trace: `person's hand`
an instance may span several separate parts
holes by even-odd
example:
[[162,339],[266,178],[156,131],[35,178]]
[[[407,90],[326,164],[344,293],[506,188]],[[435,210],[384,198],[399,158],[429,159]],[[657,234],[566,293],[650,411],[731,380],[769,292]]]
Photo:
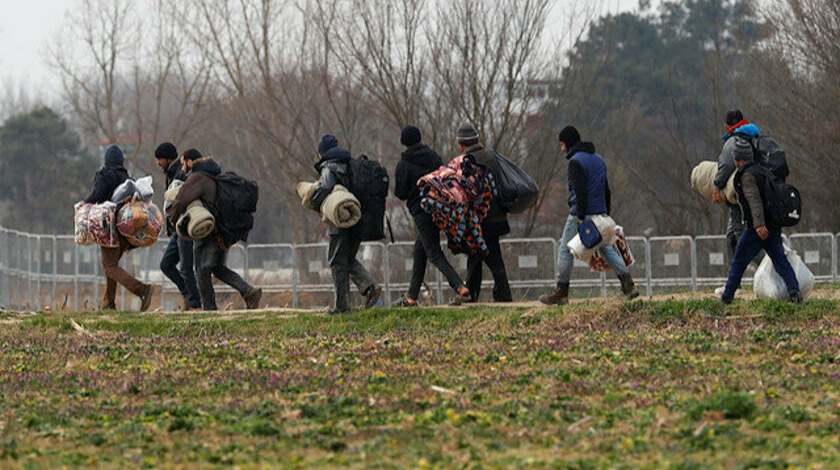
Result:
[[756,227],[755,230],[757,234],[761,240],[765,240],[769,237],[769,233],[768,229],[764,226],[759,226],[761,227]]
[[585,219],[579,218],[578,219],[578,225],[582,224],[584,220]]
[[714,187],[712,193],[712,201],[716,204],[720,204],[724,201],[723,200],[720,193],[720,189],[716,187]]

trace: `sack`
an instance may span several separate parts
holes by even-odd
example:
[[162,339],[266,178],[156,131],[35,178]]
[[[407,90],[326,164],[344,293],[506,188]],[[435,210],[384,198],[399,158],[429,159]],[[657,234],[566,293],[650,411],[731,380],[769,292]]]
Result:
[[591,249],[599,246],[604,239],[592,219],[586,219],[578,225],[578,233],[581,242],[585,248]]
[[119,246],[119,242],[117,229],[115,221],[116,217],[116,204],[108,201],[100,204],[95,204],[80,202],[74,206],[75,215],[74,219],[74,238],[77,243],[82,246],[90,245],[94,243],[100,246],[107,247],[115,247]]
[[[615,250],[622,258],[625,264],[629,269],[635,262],[635,258],[631,251],[629,246],[626,241],[622,226],[615,226],[615,240],[612,245]],[[601,256],[599,251],[596,251],[589,260],[590,269],[599,272],[606,272],[611,268],[605,259]]]
[[786,159],[785,151],[781,147],[775,140],[767,136],[760,136],[749,140],[753,150],[755,161],[768,169],[775,179],[784,182],[785,178],[789,175],[789,168]]
[[79,202],[74,205],[74,239],[76,243],[81,246],[87,246],[95,243],[96,242],[90,231],[90,221],[89,216],[90,210],[93,204],[89,203]]
[[155,204],[151,202],[139,201],[131,201],[122,206],[119,210],[117,217],[117,226],[119,233],[123,235],[132,246],[139,247],[148,247],[155,243],[161,231],[163,224],[163,217],[161,212]]
[[[765,256],[754,276],[754,291],[757,298],[767,298],[779,300],[787,299],[789,295],[787,287],[783,279],[774,268],[773,264],[769,256]],[[788,260],[792,267],[799,285],[800,293],[803,299],[807,298],[810,294],[813,288],[815,281],[814,275],[801,259],[797,253],[785,244],[785,253]]]
[[580,234],[576,234],[567,244],[567,246],[574,257],[585,263],[589,263],[591,259],[594,255],[598,248],[586,248],[581,240]]
[[358,200],[361,206],[361,220],[353,228],[355,235],[363,241],[376,241],[385,238],[384,226],[386,199],[389,189],[389,177],[387,171],[379,162],[369,159],[366,155],[362,155],[350,160],[351,186],[350,191]]
[[539,193],[539,189],[533,178],[512,162],[497,152],[493,151],[497,169],[495,176],[498,194],[497,202],[506,212],[517,213],[523,212],[536,204]]
[[256,210],[259,195],[258,184],[254,181],[245,179],[233,172],[228,171],[212,177],[217,184],[217,198],[214,211],[217,232],[228,246],[232,245],[238,241],[247,241],[249,233],[253,227],[254,220],[253,215]]
[[802,207],[799,190],[792,185],[779,181],[775,181],[769,177],[765,179],[765,191],[763,204],[766,218],[769,224],[779,227],[790,227],[796,225],[801,221]]
[[153,187],[153,181],[152,176],[141,177],[136,181],[128,179],[118,186],[112,194],[111,201],[118,204],[130,200],[136,200],[151,201],[154,194]]

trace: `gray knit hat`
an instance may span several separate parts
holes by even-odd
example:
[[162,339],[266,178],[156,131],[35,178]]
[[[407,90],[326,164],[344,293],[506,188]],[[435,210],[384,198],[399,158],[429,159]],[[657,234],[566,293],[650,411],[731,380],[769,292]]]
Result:
[[479,138],[479,134],[471,123],[465,122],[460,125],[457,131],[457,142],[461,143],[476,140]]
[[754,157],[753,150],[752,146],[749,141],[744,138],[739,136],[735,136],[733,158],[736,162],[742,160],[747,162],[752,161]]

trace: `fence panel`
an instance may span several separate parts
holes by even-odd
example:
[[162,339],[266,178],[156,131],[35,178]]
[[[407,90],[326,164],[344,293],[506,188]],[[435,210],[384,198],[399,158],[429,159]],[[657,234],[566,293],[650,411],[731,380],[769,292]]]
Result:
[[669,288],[689,286],[696,291],[696,282],[694,266],[694,243],[692,238],[687,236],[679,237],[652,237],[648,240],[650,245],[651,279],[652,287],[665,287]]
[[5,308],[10,308],[9,288],[10,276],[8,272],[9,266],[9,232],[0,226],[0,307]]
[[833,281],[835,273],[836,247],[836,239],[831,233],[802,233],[800,234],[793,234],[789,236],[791,246],[799,255],[803,261],[814,274],[816,280],[821,281]]
[[696,257],[696,266],[697,282],[698,286],[722,286],[726,281],[731,261],[727,247],[726,235],[707,235],[695,237]]
[[295,264],[298,277],[298,286],[300,291],[299,300],[301,306],[307,308],[318,307],[325,308],[331,305],[333,301],[332,275],[329,267],[327,243],[317,243],[313,244],[302,244],[294,246],[295,256]]
[[247,262],[248,266],[247,278],[250,283],[263,289],[261,304],[277,307],[297,307],[297,287],[295,281],[295,255],[294,248],[289,244],[254,244],[246,247]]
[[[542,293],[552,290],[556,284],[556,264],[557,244],[555,240],[550,238],[536,238],[532,239],[503,239],[500,244],[514,301],[535,298]],[[491,281],[493,276],[489,276]]]

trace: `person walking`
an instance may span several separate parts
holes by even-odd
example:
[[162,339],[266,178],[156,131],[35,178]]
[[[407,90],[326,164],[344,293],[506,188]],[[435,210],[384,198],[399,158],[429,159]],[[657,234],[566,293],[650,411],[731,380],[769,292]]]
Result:
[[[495,302],[512,302],[512,296],[500,245],[500,238],[510,233],[510,228],[505,210],[495,200],[491,200],[489,211],[481,224],[482,233],[489,251],[486,255],[479,253],[468,254],[466,284],[470,297],[469,302],[478,302],[482,281],[482,272],[483,264],[487,265],[491,272],[494,281],[493,298]],[[499,171],[493,152],[485,148],[479,141],[479,135],[472,123],[462,123],[457,130],[456,142],[462,155],[471,154],[478,163],[487,167],[490,173],[495,177]]]
[[790,302],[802,303],[799,285],[795,273],[786,256],[782,241],[782,232],[781,227],[774,226],[765,216],[764,206],[767,195],[765,189],[768,183],[773,177],[769,171],[754,161],[753,149],[749,142],[741,138],[733,140],[732,157],[737,170],[735,175],[734,184],[743,219],[744,230],[739,238],[731,263],[728,278],[721,297],[722,302],[728,304],[732,302],[748,265],[762,248],[770,258],[774,268],[784,281],[788,289]]
[[[118,231],[116,234],[119,245],[115,247],[100,247],[103,270],[106,278],[106,288],[99,308],[112,310],[116,308],[116,284],[118,283],[140,298],[140,311],[147,311],[151,304],[153,289],[151,285],[141,282],[118,265],[124,253],[134,248]],[[109,145],[104,154],[104,166],[96,172],[94,180],[94,187],[91,193],[84,199],[85,203],[99,204],[110,200],[116,188],[130,178],[124,166],[124,154],[118,145]]]
[[[559,276],[554,292],[538,297],[541,303],[549,305],[562,305],[568,303],[570,280],[574,262],[574,258],[567,245],[578,233],[578,227],[584,220],[596,215],[609,215],[611,203],[611,194],[608,181],[606,162],[596,151],[594,144],[590,142],[582,142],[578,130],[570,125],[561,130],[558,138],[561,150],[565,154],[568,161],[567,174],[569,214],[566,221],[558,250],[560,259]],[[638,297],[639,293],[623,259],[610,244],[604,244],[598,249],[601,255],[613,269],[621,283],[621,291],[629,300]]]
[[[202,308],[206,310],[218,310],[212,281],[213,276],[232,287],[242,296],[247,309],[258,308],[262,293],[262,289],[251,286],[237,273],[226,266],[227,252],[230,248],[215,230],[213,233],[202,239],[193,242],[193,251],[197,281]],[[167,216],[169,222],[174,225],[190,203],[199,200],[208,208],[215,208],[217,200],[217,185],[215,178],[223,171],[213,157],[202,155],[197,149],[188,149],[182,156],[182,169],[187,175],[186,180],[173,203]]]
[[[196,310],[201,309],[201,302],[194,272],[193,259],[193,242],[179,237],[175,229],[175,225],[166,220],[166,233],[169,238],[169,242],[165,249],[160,262],[160,268],[164,275],[176,285],[184,301],[183,310]],[[155,157],[157,165],[162,169],[165,175],[165,188],[169,188],[173,181],[186,181],[186,175],[183,170],[175,145],[169,142],[162,142],[155,150]]]
[[417,183],[420,178],[442,166],[442,159],[435,151],[423,143],[420,130],[411,124],[401,130],[400,143],[407,148],[401,155],[395,171],[395,196],[399,199],[405,201],[417,229],[417,237],[413,249],[413,262],[411,279],[407,293],[398,299],[394,305],[398,307],[416,307],[428,260],[439,269],[457,295],[456,303],[470,298],[470,292],[444,254],[440,245],[440,229],[433,221],[431,215],[422,209],[420,203],[420,193]]
[[[338,228],[330,225],[328,232],[330,237],[328,257],[335,288],[335,305],[328,312],[334,314],[350,312],[349,300],[350,282],[351,278],[365,299],[364,308],[371,308],[380,300],[382,290],[368,271],[356,258],[362,240],[355,233],[354,228]],[[315,185],[311,199],[312,208],[319,212],[324,201],[337,183],[352,190],[352,180],[350,170],[351,155],[347,150],[339,147],[337,138],[331,134],[326,134],[321,137],[317,147],[320,159],[314,166],[319,175],[319,179]]]

